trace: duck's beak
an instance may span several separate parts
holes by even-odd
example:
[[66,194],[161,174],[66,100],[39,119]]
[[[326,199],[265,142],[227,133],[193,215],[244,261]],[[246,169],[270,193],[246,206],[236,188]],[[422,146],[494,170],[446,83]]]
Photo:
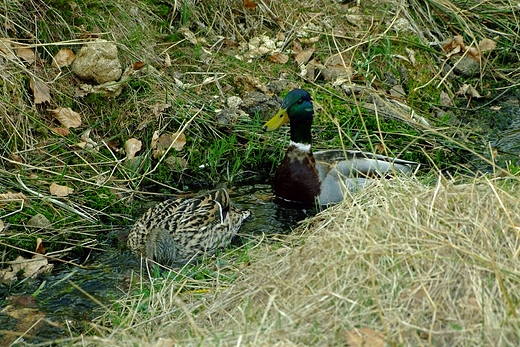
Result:
[[287,114],[287,109],[280,109],[276,114],[276,115],[263,125],[262,129],[265,131],[271,131],[276,130],[282,126],[284,124],[289,121],[288,112]]

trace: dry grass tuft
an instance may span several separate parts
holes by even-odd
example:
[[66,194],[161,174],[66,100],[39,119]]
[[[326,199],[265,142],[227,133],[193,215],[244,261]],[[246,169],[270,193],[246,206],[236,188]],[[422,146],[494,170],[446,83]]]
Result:
[[[153,346],[159,338],[170,339],[180,345],[300,345],[345,345],[355,332],[362,331],[396,345],[466,346],[471,345],[509,346],[519,344],[520,337],[517,301],[520,297],[519,232],[520,218],[517,182],[496,182],[482,177],[470,183],[459,184],[441,179],[432,187],[410,179],[380,182],[340,204],[321,213],[284,240],[278,250],[264,243],[251,254],[251,265],[243,269],[238,279],[228,288],[219,288],[217,278],[208,294],[177,294],[178,284],[165,282],[161,290],[150,297],[147,312],[155,311],[148,321],[139,321],[137,313],[128,311],[128,322],[103,339],[89,340],[88,343],[117,345],[120,338],[126,345],[134,339]],[[133,301],[131,307],[139,307]]]

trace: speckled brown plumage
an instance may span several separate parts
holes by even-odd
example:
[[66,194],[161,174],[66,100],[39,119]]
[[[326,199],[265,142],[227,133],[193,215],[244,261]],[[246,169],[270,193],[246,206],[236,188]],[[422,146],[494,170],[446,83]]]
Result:
[[180,266],[195,259],[204,254],[212,254],[219,248],[228,245],[239,229],[245,219],[250,215],[250,211],[242,211],[231,205],[229,194],[225,188],[220,188],[195,197],[173,199],[167,200],[152,207],[140,218],[136,221],[131,230],[128,239],[128,247],[135,252],[166,266]]

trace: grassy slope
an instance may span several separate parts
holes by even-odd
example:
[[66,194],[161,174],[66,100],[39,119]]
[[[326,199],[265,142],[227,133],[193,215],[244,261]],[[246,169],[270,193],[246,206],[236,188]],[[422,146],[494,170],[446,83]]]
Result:
[[[314,98],[317,111],[315,146],[322,148],[344,146],[379,151],[422,162],[451,174],[472,171],[475,167],[469,158],[491,158],[481,134],[458,121],[458,108],[441,106],[441,91],[451,96],[464,82],[474,85],[483,93],[496,87],[508,87],[516,75],[515,18],[507,4],[501,2],[494,7],[472,6],[472,11],[457,11],[457,2],[410,2],[406,8],[395,2],[364,2],[358,9],[352,4],[341,5],[330,1],[309,1],[264,2],[254,9],[245,9],[242,1],[194,3],[187,1],[168,4],[148,1],[79,1],[74,4],[63,1],[11,1],[1,14],[10,21],[1,34],[32,45],[40,58],[34,65],[4,56],[0,81],[2,89],[0,136],[1,169],[0,192],[24,192],[30,203],[18,212],[19,201],[0,206],[1,218],[9,227],[2,237],[5,260],[13,259],[21,249],[33,250],[36,238],[41,237],[47,250],[64,260],[82,253],[83,247],[76,247],[71,254],[70,245],[86,244],[93,246],[103,238],[92,231],[112,225],[129,224],[133,218],[123,212],[135,204],[135,191],[168,193],[197,186],[211,187],[219,181],[267,180],[283,152],[285,141],[277,141],[280,133],[265,137],[257,132],[266,115],[250,115],[225,126],[217,124],[216,110],[226,108],[225,98],[236,95],[243,96],[247,90],[263,89],[269,82],[283,80],[281,93],[286,93],[292,83],[307,88]],[[148,64],[126,87],[118,98],[108,98],[92,95],[82,98],[73,97],[79,80],[66,68],[61,72],[51,66],[51,58],[62,47],[76,51],[87,39],[73,43],[69,41],[91,32],[103,32],[103,38],[116,42],[123,67],[141,60]],[[486,56],[480,75],[470,78],[444,79],[442,54],[427,44],[435,39],[442,40],[464,32],[466,42],[492,37],[498,41],[498,48]],[[344,66],[351,67],[357,92],[349,95],[345,86],[326,79],[326,71],[316,70],[317,79],[297,77],[300,71],[290,51],[297,43],[304,49],[314,48],[315,63],[325,64],[340,51]],[[187,162],[187,169],[153,160],[149,144],[154,131],[173,132],[189,123],[185,130],[188,144],[180,151],[169,155]],[[97,220],[87,226],[78,214],[49,204],[31,193],[16,179],[17,174],[28,188],[48,196],[48,186],[53,182],[73,187],[76,192],[67,199]],[[264,56],[248,59],[240,47],[259,34],[279,41],[290,60],[282,65]],[[64,138],[49,129],[59,125],[46,110],[58,107],[70,107],[82,115],[83,125]],[[409,117],[409,109],[395,106],[387,96],[393,78],[403,85],[407,96],[398,100],[411,107],[433,126],[426,128]],[[122,152],[114,153],[102,143],[112,141],[118,149],[131,137],[142,139],[144,146],[139,160],[129,163]],[[34,105],[28,79],[35,75],[51,86],[52,101],[45,105]],[[53,230],[27,230],[25,224],[36,213],[44,214],[53,224]],[[208,337],[220,328],[189,320],[189,335]],[[95,151],[76,147],[86,132],[100,147]],[[136,327],[136,337],[147,337],[152,345],[158,334]],[[193,44],[179,31],[181,27],[190,29],[199,41]],[[109,326],[115,324],[132,330],[137,321],[103,322]],[[259,83],[244,82],[241,76],[258,77]],[[165,51],[170,55],[172,67],[164,67]],[[202,300],[220,300],[220,296],[212,293]],[[454,98],[456,104],[467,105],[466,98]],[[410,49],[414,51],[416,64],[409,63]],[[255,260],[262,264],[276,260],[260,257]],[[307,344],[319,343],[319,339],[297,340]],[[384,328],[386,336],[393,339],[396,333]],[[270,302],[260,301],[259,313]],[[375,101],[378,108],[377,118],[372,110]],[[164,302],[166,309],[178,301]],[[195,300],[191,312],[200,310]],[[163,111],[156,111],[164,104],[170,105]],[[262,315],[251,320],[265,322]],[[238,333],[246,326],[231,329]],[[122,343],[131,336],[122,334]],[[202,325],[202,333],[192,325]],[[208,79],[219,76],[218,83]],[[181,320],[171,325],[187,323]]]

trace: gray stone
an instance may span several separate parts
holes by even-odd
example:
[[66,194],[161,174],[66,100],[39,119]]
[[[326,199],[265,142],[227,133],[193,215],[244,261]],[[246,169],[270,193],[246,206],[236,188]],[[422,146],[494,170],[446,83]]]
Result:
[[115,44],[102,40],[97,40],[83,46],[77,53],[74,61],[72,67],[73,72],[79,77],[84,80],[93,80],[100,84],[118,80],[122,74],[121,64],[118,58],[118,50]]

